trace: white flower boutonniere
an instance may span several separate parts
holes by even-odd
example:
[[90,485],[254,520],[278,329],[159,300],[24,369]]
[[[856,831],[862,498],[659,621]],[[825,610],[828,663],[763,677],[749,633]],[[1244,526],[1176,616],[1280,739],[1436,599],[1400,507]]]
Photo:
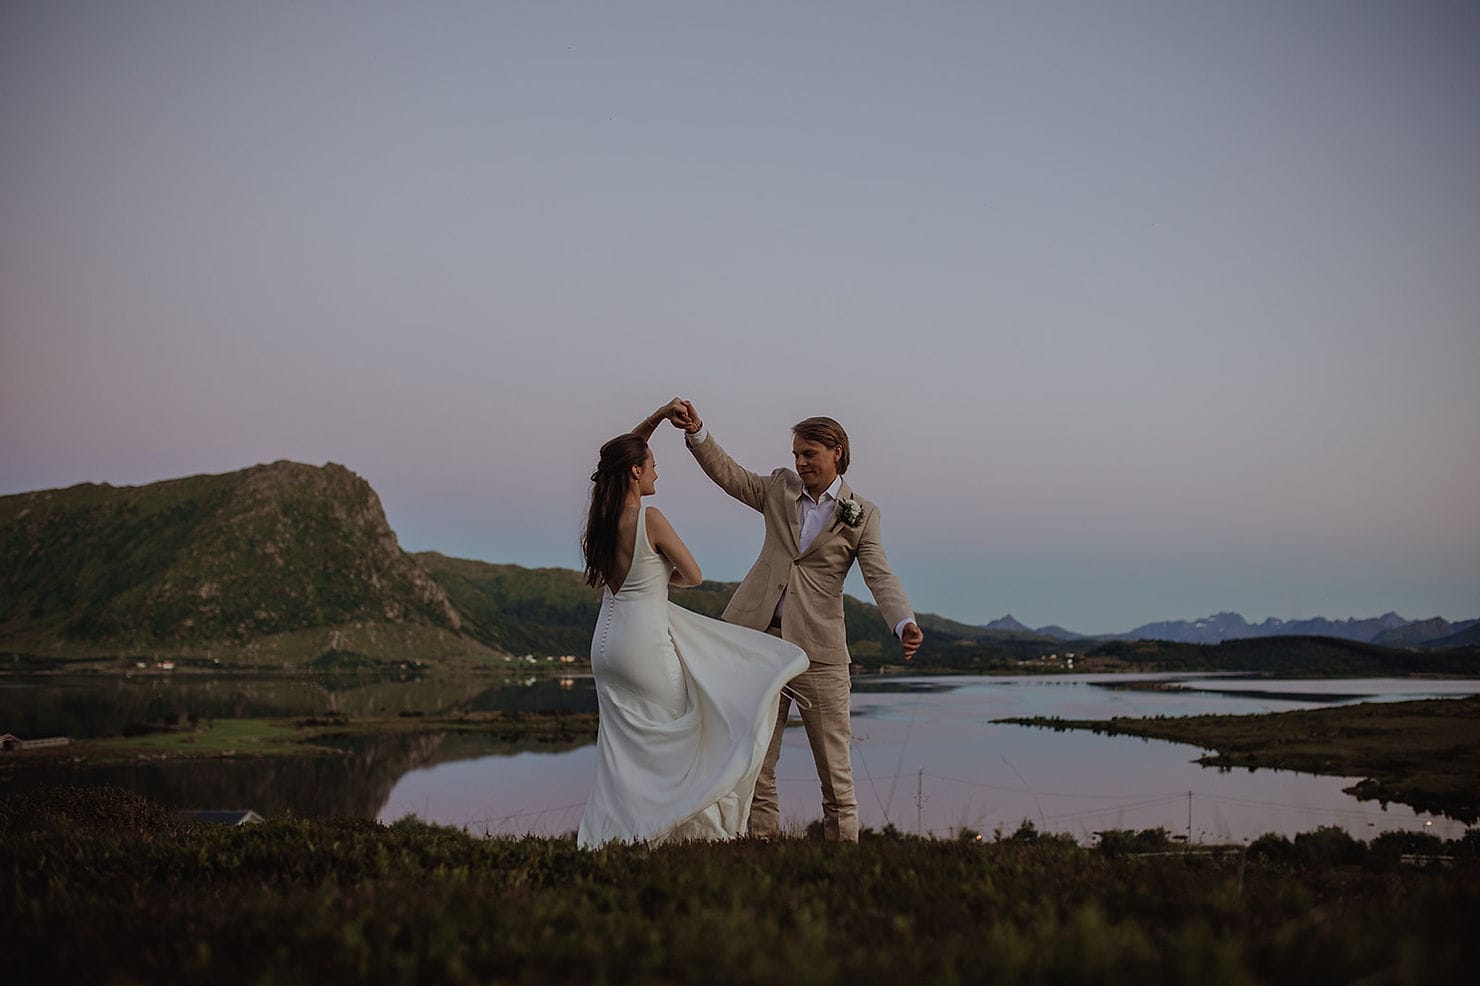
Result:
[[850,527],[859,527],[863,520],[863,507],[855,498],[850,498],[837,502],[836,513],[838,521]]

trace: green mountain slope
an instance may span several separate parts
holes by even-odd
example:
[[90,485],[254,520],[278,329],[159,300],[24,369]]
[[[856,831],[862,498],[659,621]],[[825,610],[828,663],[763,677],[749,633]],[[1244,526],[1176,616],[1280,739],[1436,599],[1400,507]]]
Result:
[[136,487],[87,485],[0,497],[0,647],[22,652],[101,654],[135,651],[216,652],[278,640],[302,657],[439,641],[432,650],[485,649],[461,633],[461,619],[438,584],[400,549],[371,485],[344,467],[279,462],[225,474],[195,476]]
[[[138,657],[334,668],[419,662],[463,666],[514,654],[586,656],[600,600],[572,569],[535,569],[402,551],[371,485],[342,466],[279,462],[225,474],[196,476],[136,487],[90,485],[0,497],[0,652],[12,667],[42,667],[61,660],[130,660]],[[1217,646],[1135,641],[1060,641],[1032,632],[976,627],[920,612],[927,639],[913,666],[923,669],[1041,671],[1083,669],[1260,670],[1276,673],[1473,673],[1479,647],[1416,652],[1314,637],[1240,639]],[[899,646],[874,605],[844,596],[849,651],[864,668],[900,663]],[[736,584],[708,583],[672,593],[679,606],[718,617]]]
[[[586,656],[599,609],[600,592],[585,587],[577,570],[558,568],[529,569],[519,566],[452,558],[432,551],[411,556],[442,586],[455,609],[464,617],[466,630],[488,644],[517,654]],[[917,615],[928,639],[918,659],[921,666],[965,667],[1034,657],[1061,647],[1060,642],[1033,634],[1014,634],[986,631],[930,614]],[[845,595],[844,608],[850,650],[856,662],[866,666],[900,662],[899,645],[875,606]],[[718,618],[738,583],[707,582],[696,588],[672,590],[671,599],[685,608]]]
[[[928,637],[913,667],[970,671],[1067,671],[1066,657],[1072,654],[1079,669],[1244,670],[1281,674],[1304,673],[1378,674],[1387,673],[1472,674],[1480,668],[1474,649],[1437,653],[1415,652],[1331,638],[1281,637],[1240,639],[1217,645],[1182,644],[1159,641],[1061,641],[1038,634],[987,630],[926,613],[916,614]],[[585,659],[599,608],[600,593],[584,586],[577,570],[559,568],[534,569],[447,557],[431,551],[413,556],[445,590],[450,601],[465,620],[465,629],[490,645],[515,653],[539,656],[570,654]],[[856,663],[866,668],[901,664],[899,646],[875,606],[845,595],[844,607],[850,651]],[[698,588],[673,590],[672,599],[680,605],[706,615],[719,616],[737,584],[707,582]]]
[[[580,572],[562,568],[532,568],[449,557],[436,552],[421,552],[412,556],[444,589],[453,606],[464,616],[466,630],[490,645],[516,654],[585,656],[589,650],[591,635],[600,607],[600,592],[584,585]],[[729,583],[707,583],[697,588],[672,590],[671,597],[676,604],[718,618],[736,585]]]

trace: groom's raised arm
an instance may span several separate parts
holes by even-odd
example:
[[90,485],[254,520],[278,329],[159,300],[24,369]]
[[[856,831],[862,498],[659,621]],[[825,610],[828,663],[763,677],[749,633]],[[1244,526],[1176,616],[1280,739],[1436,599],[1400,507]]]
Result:
[[708,432],[694,412],[691,417],[692,430],[685,428],[685,442],[703,471],[724,491],[741,502],[758,511],[762,510],[768,483],[767,479],[742,467],[731,458]]

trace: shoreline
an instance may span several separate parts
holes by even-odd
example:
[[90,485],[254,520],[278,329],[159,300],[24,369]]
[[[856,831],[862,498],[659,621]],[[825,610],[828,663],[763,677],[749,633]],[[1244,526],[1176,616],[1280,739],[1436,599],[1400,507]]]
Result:
[[1196,759],[1199,764],[1226,769],[1279,769],[1326,776],[1362,778],[1344,791],[1357,799],[1401,803],[1420,811],[1445,815],[1471,826],[1480,816],[1480,696],[1362,703],[1334,707],[1248,715],[1203,715],[1163,718],[1116,717],[1106,720],[1073,720],[1044,717],[1007,718],[993,721],[1058,731],[1083,730],[1110,736],[1133,736],[1193,745],[1210,752]]

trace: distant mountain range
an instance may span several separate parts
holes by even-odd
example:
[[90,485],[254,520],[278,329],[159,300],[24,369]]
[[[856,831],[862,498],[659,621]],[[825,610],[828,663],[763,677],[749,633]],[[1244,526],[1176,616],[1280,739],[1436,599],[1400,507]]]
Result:
[[1453,623],[1438,617],[1421,620],[1407,620],[1392,611],[1374,618],[1333,620],[1322,617],[1290,621],[1272,618],[1251,625],[1239,613],[1221,612],[1200,619],[1167,621],[1144,624],[1125,633],[1098,635],[1077,634],[1058,626],[1046,626],[1033,630],[1008,615],[981,626],[981,630],[1032,634],[1064,641],[1089,640],[1158,640],[1182,643],[1217,644],[1224,641],[1268,637],[1313,636],[1327,637],[1393,647],[1450,647],[1480,643],[1480,618]]
[[[479,666],[525,656],[585,655],[600,596],[582,584],[580,572],[565,568],[532,569],[402,550],[369,483],[341,465],[312,466],[283,461],[224,474],[187,477],[132,488],[93,484],[0,497],[0,661],[18,668],[43,668],[74,660],[114,663],[168,658],[198,665],[225,664],[332,669],[403,666],[412,661],[443,666]],[[1034,631],[1010,616],[976,627],[920,611],[926,641],[915,666],[1011,670],[1030,662],[1093,658],[1098,651],[1119,665],[1178,660],[1185,666],[1217,666],[1226,656],[1166,651],[1167,646],[1203,645],[1251,637],[1293,638],[1308,635],[1343,638],[1342,645],[1270,643],[1276,661],[1341,661],[1358,667],[1440,665],[1381,648],[1435,648],[1480,643],[1480,621],[1406,620],[1393,614],[1371,620],[1266,621],[1253,627],[1236,614],[1148,625],[1124,634],[1094,638],[1051,625]],[[899,645],[873,605],[844,596],[849,651],[862,666],[898,662]],[[673,593],[675,603],[717,617],[735,588],[733,583],[709,583]],[[1172,642],[1127,649],[1122,642],[1131,638]]]

